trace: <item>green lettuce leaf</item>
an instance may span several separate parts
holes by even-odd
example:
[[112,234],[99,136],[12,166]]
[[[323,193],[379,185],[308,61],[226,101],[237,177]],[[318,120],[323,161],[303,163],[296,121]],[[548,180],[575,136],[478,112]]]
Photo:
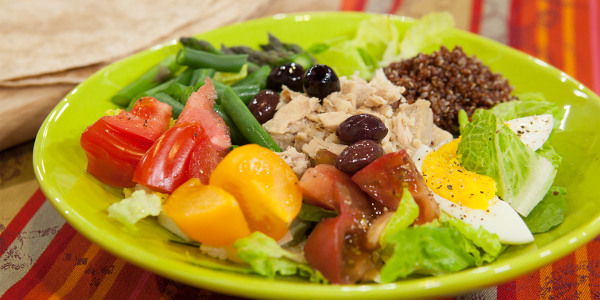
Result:
[[323,208],[309,204],[303,203],[300,211],[297,218],[304,221],[314,222],[318,222],[325,218],[335,217],[337,214],[335,211],[327,210]]
[[380,238],[381,248],[379,252],[385,263],[381,271],[381,282],[391,282],[408,277],[412,274],[427,274],[438,275],[458,271],[469,267],[482,265],[488,262],[494,261],[503,250],[502,246],[497,235],[491,233],[482,228],[476,230],[463,221],[456,219],[444,214],[441,215],[440,221],[431,222],[422,226],[410,226],[419,215],[419,209],[411,194],[405,189],[398,208],[386,226]]
[[402,196],[397,209],[392,216],[389,221],[385,228],[380,237],[380,245],[384,248],[391,243],[390,238],[394,233],[405,229],[409,227],[419,215],[419,208],[411,194],[408,189],[404,188]]
[[480,266],[486,263],[494,261],[502,252],[504,248],[500,241],[499,237],[495,234],[489,232],[482,227],[475,229],[469,224],[461,220],[452,217],[446,214],[442,213],[440,218],[444,225],[455,228],[466,238],[472,243],[466,243],[467,251],[474,256],[476,265]]
[[559,187],[553,186],[548,192],[543,199],[531,212],[524,220],[532,233],[542,233],[550,230],[564,221],[566,210],[566,202],[564,196],[567,191],[565,187]]
[[554,119],[554,129],[558,129],[564,117],[565,110],[557,104],[546,100],[543,94],[539,93],[525,93],[518,95],[519,100],[504,102],[493,107],[490,111],[503,120],[510,120],[527,116],[547,114],[552,114]]
[[454,21],[450,13],[432,13],[406,26],[398,26],[386,16],[375,16],[358,24],[356,33],[350,36],[312,45],[308,50],[317,61],[325,62],[332,67],[338,76],[350,76],[357,72],[360,77],[366,80],[371,79],[376,69],[392,62],[415,56],[421,52],[429,52],[439,48],[444,34],[454,26]]
[[451,14],[447,12],[436,12],[425,15],[420,19],[415,21],[408,29],[398,44],[398,40],[392,40],[391,39],[379,65],[386,66],[393,62],[413,57],[422,52],[428,52],[437,48],[441,45],[443,36],[454,27],[454,20]]
[[457,229],[450,227],[440,227],[438,222],[438,226],[433,225],[420,226],[412,227],[392,233],[387,238],[390,244],[394,247],[393,254],[386,262],[381,271],[381,282],[386,283],[405,278],[412,274],[426,274],[439,275],[452,272],[456,272],[475,265],[475,260],[465,246],[466,244],[470,243]]
[[108,216],[117,220],[126,225],[132,225],[138,222],[139,220],[149,216],[158,216],[162,210],[161,204],[161,199],[157,194],[143,190],[138,190],[134,192],[127,198],[115,203],[108,207]]
[[519,140],[518,136],[505,125],[503,120],[499,118],[493,113],[479,108],[472,116],[472,121],[463,126],[462,137],[458,147],[458,154],[461,159],[462,166],[471,171],[491,177],[496,181],[499,196],[523,216],[527,216],[534,207],[542,200],[552,184],[556,175],[557,170],[550,161],[532,150]]
[[271,238],[260,232],[255,232],[248,237],[237,240],[233,246],[237,250],[238,256],[241,260],[249,264],[255,273],[271,278],[278,274],[285,276],[297,275],[308,278],[312,282],[317,282],[326,283],[327,281],[320,272],[312,269],[306,262],[302,253],[293,253],[282,248]]

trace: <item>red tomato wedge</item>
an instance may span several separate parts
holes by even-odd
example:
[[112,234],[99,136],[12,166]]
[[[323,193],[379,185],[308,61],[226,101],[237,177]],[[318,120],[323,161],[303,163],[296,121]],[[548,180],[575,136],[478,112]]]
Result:
[[132,179],[134,171],[140,160],[157,138],[167,130],[171,116],[171,106],[150,97],[145,97],[138,100],[130,112],[123,111],[115,116],[104,116],[86,129],[81,136],[80,143],[86,154],[88,162],[87,171],[101,181],[112,186],[123,187],[131,187],[135,185]]
[[164,135],[155,142],[135,170],[133,181],[152,188],[163,193],[172,193],[177,187],[191,178],[199,178],[203,184],[207,184],[209,176],[217,165],[228,152],[231,145],[229,129],[223,120],[213,109],[217,94],[211,80],[207,79],[205,84],[190,96],[174,127],[170,128]]
[[365,211],[357,208],[369,207],[367,197],[362,193],[353,193],[348,186],[340,182],[335,182],[333,189],[341,208],[340,215],[334,218],[325,219],[316,226],[308,237],[304,250],[306,259],[311,266],[319,271],[331,282],[337,284],[351,284],[370,277],[377,268],[371,256],[373,252],[366,247],[366,232],[368,224],[373,217],[373,212],[369,210]]
[[163,193],[170,193],[186,181],[191,178],[189,173],[190,159],[199,142],[207,138],[201,127],[195,124],[188,124],[183,126],[175,126],[166,131],[152,146],[149,151],[145,154],[135,170],[133,180],[134,181]]
[[177,124],[193,123],[200,124],[208,136],[213,145],[222,149],[227,149],[231,147],[231,141],[229,133],[229,128],[220,116],[215,112],[213,108],[217,97],[217,93],[211,80],[207,77],[205,84],[190,96],[182,112],[177,120]]
[[376,269],[371,257],[372,250],[368,249],[366,245],[366,231],[370,222],[375,217],[375,212],[366,194],[351,180],[350,176],[330,165],[323,164],[307,170],[301,179],[299,184],[305,199],[311,198],[310,203],[324,207],[332,207],[340,214],[336,217],[322,220],[315,228],[308,237],[304,250],[306,259],[312,267],[318,270],[332,283],[345,284],[354,283],[362,279]]
[[400,151],[384,155],[362,169],[353,175],[352,179],[360,188],[366,192],[374,199],[390,210],[395,211],[402,196],[403,188],[407,187],[416,202],[419,206],[419,215],[414,224],[423,224],[437,219],[439,215],[439,209],[437,203],[433,198],[422,176],[415,167],[414,163],[404,149]]

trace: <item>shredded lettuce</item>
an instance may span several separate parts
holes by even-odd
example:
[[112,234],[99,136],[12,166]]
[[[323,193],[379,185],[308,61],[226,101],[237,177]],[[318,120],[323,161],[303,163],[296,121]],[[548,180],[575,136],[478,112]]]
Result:
[[278,274],[285,276],[297,275],[308,278],[312,282],[326,283],[327,281],[320,272],[311,268],[306,262],[302,253],[293,253],[282,248],[271,238],[260,232],[255,232],[248,237],[236,240],[233,247],[237,250],[239,258],[250,265],[255,273],[271,278]]
[[566,210],[566,202],[564,196],[567,191],[565,187],[559,187],[553,186],[548,192],[543,199],[531,212],[524,220],[532,233],[542,233],[550,230],[564,221]]
[[461,160],[461,165],[470,171],[491,177],[496,181],[499,196],[523,216],[527,216],[534,207],[542,200],[552,184],[556,175],[557,170],[549,160],[535,152],[519,140],[518,136],[504,124],[504,121],[491,112],[479,108],[472,116],[472,122],[464,125],[461,133],[462,137],[458,147],[458,154]]
[[114,218],[126,225],[132,225],[144,218],[150,216],[158,216],[162,210],[162,206],[161,196],[143,189],[134,191],[129,197],[115,203],[107,208],[109,217]]

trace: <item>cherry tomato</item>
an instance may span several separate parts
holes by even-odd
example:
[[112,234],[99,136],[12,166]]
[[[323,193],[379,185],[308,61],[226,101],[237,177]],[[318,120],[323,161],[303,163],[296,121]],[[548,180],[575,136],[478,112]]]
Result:
[[137,101],[130,112],[123,111],[115,116],[104,116],[86,129],[81,136],[80,143],[86,154],[88,162],[87,171],[101,181],[107,184],[119,187],[131,187],[135,185],[132,179],[134,171],[140,160],[157,138],[167,130],[171,116],[171,107],[150,97],[145,97]]

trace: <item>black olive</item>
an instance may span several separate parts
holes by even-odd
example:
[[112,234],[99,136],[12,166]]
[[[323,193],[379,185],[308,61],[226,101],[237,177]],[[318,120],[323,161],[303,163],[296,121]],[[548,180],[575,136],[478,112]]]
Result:
[[273,118],[276,111],[276,108],[279,102],[279,96],[274,90],[266,89],[261,91],[253,97],[248,106],[250,111],[260,124],[262,124]]
[[345,148],[336,159],[335,167],[338,169],[349,174],[353,174],[365,167],[378,158],[384,155],[384,150],[380,144],[371,140],[361,140]]
[[337,137],[346,144],[351,144],[361,140],[367,139],[379,142],[388,134],[388,130],[383,122],[379,118],[369,114],[357,114],[359,115],[354,115],[348,118],[339,125],[336,131]]
[[321,99],[321,100],[328,96],[331,93],[340,91],[340,83],[338,78],[334,71],[327,65],[317,64],[308,69],[304,77],[303,84],[304,90],[308,96],[315,97]]
[[272,69],[267,79],[267,88],[279,92],[282,90],[282,85],[286,86],[290,89],[294,91],[301,92],[303,91],[303,83],[302,78],[304,73],[304,69],[301,65],[294,63],[288,63]]

